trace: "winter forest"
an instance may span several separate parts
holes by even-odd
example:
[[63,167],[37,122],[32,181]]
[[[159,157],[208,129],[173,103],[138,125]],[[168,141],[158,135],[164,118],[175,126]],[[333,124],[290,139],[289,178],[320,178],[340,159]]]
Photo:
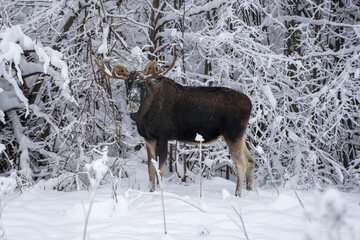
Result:
[[[3,200],[13,194],[44,182],[53,190],[68,192],[87,190],[107,184],[116,185],[115,181],[127,181],[127,188],[147,190],[147,159],[145,143],[126,109],[125,81],[107,78],[94,63],[102,58],[109,71],[116,64],[124,65],[129,71],[142,71],[149,62],[156,60],[165,69],[170,65],[174,57],[178,56],[175,67],[166,75],[177,83],[190,86],[223,86],[243,92],[251,99],[253,108],[246,133],[246,143],[256,162],[254,175],[257,189],[277,189],[290,184],[295,190],[306,191],[334,188],[342,192],[359,194],[360,188],[360,0],[114,0],[2,0],[0,7],[0,193]],[[216,143],[200,147],[174,141],[169,142],[165,181],[179,185],[197,184],[200,179],[235,182],[235,169],[225,142],[219,139]],[[212,234],[212,230],[202,226],[200,234]],[[245,230],[240,239],[266,239],[248,236]],[[335,232],[329,239],[359,239],[347,237],[338,238]],[[310,234],[306,240],[317,239]],[[0,210],[6,205],[2,200]],[[257,201],[251,194],[252,202]],[[231,195],[234,188],[231,184]]]

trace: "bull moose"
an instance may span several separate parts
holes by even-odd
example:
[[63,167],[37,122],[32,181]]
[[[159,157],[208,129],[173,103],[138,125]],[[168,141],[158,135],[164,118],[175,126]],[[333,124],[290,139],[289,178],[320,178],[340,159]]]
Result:
[[253,172],[255,161],[245,144],[245,133],[252,106],[250,99],[243,93],[224,87],[203,87],[183,86],[164,76],[175,64],[176,56],[167,71],[162,72],[161,67],[157,70],[157,61],[149,63],[143,72],[136,71],[128,72],[126,68],[116,64],[111,73],[105,70],[104,63],[100,64],[95,61],[102,72],[108,77],[125,80],[127,96],[126,100],[131,119],[136,122],[138,133],[145,139],[148,158],[148,168],[151,187],[150,192],[155,190],[156,171],[150,159],[158,159],[162,177],[167,156],[167,145],[169,140],[176,140],[193,144],[200,144],[195,141],[196,134],[203,136],[205,144],[216,141],[219,137],[223,137],[228,147],[236,168],[237,176],[237,184],[235,194],[240,197],[244,178],[246,176],[246,189],[251,191],[253,184]]

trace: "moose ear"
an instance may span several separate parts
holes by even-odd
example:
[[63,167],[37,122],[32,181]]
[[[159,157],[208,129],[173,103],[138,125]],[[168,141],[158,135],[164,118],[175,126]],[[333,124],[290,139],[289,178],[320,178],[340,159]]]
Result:
[[145,67],[145,69],[143,73],[145,76],[153,74],[155,71],[156,73],[156,69],[158,62],[156,61],[154,61],[150,63]]

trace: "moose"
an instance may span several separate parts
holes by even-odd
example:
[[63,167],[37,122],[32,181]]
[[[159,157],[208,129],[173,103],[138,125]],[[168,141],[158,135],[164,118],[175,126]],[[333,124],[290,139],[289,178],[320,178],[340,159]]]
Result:
[[196,134],[200,134],[204,140],[204,144],[212,143],[220,137],[224,139],[228,147],[236,169],[237,177],[237,184],[235,194],[240,197],[244,178],[246,176],[246,190],[252,190],[253,184],[253,172],[255,161],[245,143],[245,133],[252,107],[250,99],[243,93],[224,87],[202,87],[184,86],[164,76],[175,65],[176,57],[166,71],[162,72],[161,67],[157,67],[158,62],[154,61],[148,64],[143,72],[137,71],[130,72],[123,66],[115,65],[111,73],[107,71],[102,60],[101,65],[95,60],[102,73],[111,78],[126,80],[126,97],[127,109],[130,113],[130,118],[136,122],[138,132],[145,140],[148,157],[148,168],[150,183],[150,191],[155,191],[156,170],[152,163],[152,159],[158,159],[161,176],[163,176],[167,155],[168,140],[176,140],[192,144],[200,144],[195,141]]

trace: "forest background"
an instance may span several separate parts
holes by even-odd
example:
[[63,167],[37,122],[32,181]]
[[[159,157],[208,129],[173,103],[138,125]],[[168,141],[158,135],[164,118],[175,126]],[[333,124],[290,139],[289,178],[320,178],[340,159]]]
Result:
[[[290,179],[300,187],[305,189],[332,186],[348,191],[360,191],[360,122],[359,113],[360,91],[360,5],[358,0],[212,0],[133,0],[108,1],[104,0],[32,1],[13,1],[3,0],[0,6],[0,171],[2,176],[17,178],[19,186],[29,186],[42,179],[58,178],[57,190],[65,190],[86,187],[88,183],[85,165],[100,157],[105,146],[111,159],[108,163],[113,176],[133,178],[132,169],[147,162],[143,138],[139,136],[125,108],[125,85],[122,81],[106,78],[100,73],[93,60],[103,56],[110,69],[115,64],[125,65],[129,70],[141,70],[151,61],[156,60],[167,67],[175,55],[179,56],[174,69],[167,75],[181,84],[196,86],[225,86],[244,92],[252,99],[253,109],[247,132],[247,144],[257,162],[255,174],[257,186],[281,186]],[[171,179],[188,182],[195,181],[200,170],[198,148],[175,142],[170,142],[168,172]],[[207,167],[205,177],[217,175],[232,179],[235,177],[229,154],[222,140],[212,145],[204,147],[202,156]]]

